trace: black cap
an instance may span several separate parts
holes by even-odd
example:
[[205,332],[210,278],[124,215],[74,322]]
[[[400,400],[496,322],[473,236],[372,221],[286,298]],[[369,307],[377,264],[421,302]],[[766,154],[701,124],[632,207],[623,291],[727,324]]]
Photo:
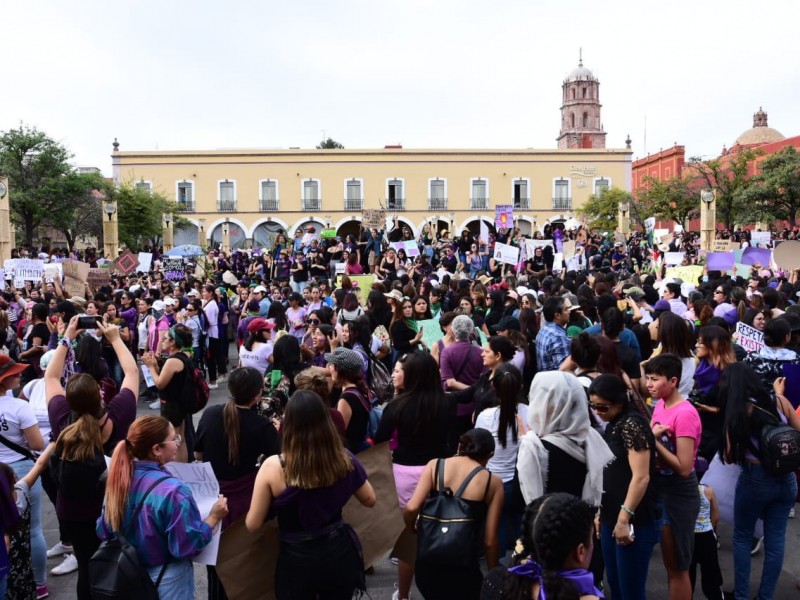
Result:
[[491,327],[494,332],[498,332],[508,330],[520,331],[521,329],[520,323],[518,319],[512,316],[507,315],[503,316],[497,324]]

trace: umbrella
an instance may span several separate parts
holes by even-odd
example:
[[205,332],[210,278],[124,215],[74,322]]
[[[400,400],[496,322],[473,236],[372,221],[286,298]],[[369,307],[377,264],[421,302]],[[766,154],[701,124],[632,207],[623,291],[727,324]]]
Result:
[[205,252],[200,246],[187,244],[185,245],[178,246],[164,253],[163,256],[174,257],[193,257],[205,254]]

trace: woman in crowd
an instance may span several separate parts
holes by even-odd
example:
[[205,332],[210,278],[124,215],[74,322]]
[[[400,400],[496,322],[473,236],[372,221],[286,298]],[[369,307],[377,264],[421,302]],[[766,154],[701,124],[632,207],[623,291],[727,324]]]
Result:
[[333,326],[326,324],[320,324],[317,328],[312,340],[313,345],[312,348],[314,355],[311,361],[311,365],[321,367],[326,367],[327,363],[324,355],[331,352],[330,340],[335,334],[335,330]]
[[751,544],[757,519],[764,519],[764,561],[756,598],[773,598],[784,560],[786,528],[789,511],[793,508],[798,489],[795,474],[772,475],[761,462],[760,443],[762,428],[768,424],[778,422],[786,423],[800,432],[800,419],[786,397],[786,378],[780,377],[774,381],[775,401],[763,388],[758,376],[744,363],[734,363],[725,369],[721,382],[721,393],[726,399],[722,414],[725,445],[719,450],[724,462],[737,464],[742,468],[735,490],[733,549],[736,600],[750,599]]
[[276,340],[273,352],[273,365],[272,378],[270,382],[270,395],[276,400],[279,411],[278,417],[295,390],[294,378],[298,372],[310,366],[304,361],[299,342],[295,337],[284,334]]
[[298,390],[287,404],[283,424],[283,454],[269,457],[262,465],[256,478],[252,502],[245,521],[248,531],[257,531],[271,513],[277,515],[280,541],[275,577],[277,598],[351,598],[356,591],[365,591],[364,567],[356,537],[342,518],[341,509],[353,494],[364,506],[373,507],[377,500],[361,463],[345,449],[324,403],[316,393]]
[[289,306],[286,310],[286,317],[289,327],[289,333],[299,341],[302,342],[306,331],[306,318],[307,314],[306,309],[303,305],[304,301],[302,294],[296,291],[289,294],[288,301]]
[[768,319],[768,317],[764,309],[748,309],[745,313],[743,320],[744,323],[758,330],[763,332]]
[[370,393],[363,375],[361,356],[356,352],[345,347],[340,347],[325,356],[328,369],[334,385],[342,390],[337,406],[344,420],[346,428],[346,447],[355,454],[369,447],[367,439],[367,429],[369,421],[370,403]]
[[520,440],[527,430],[527,405],[521,402],[522,384],[522,376],[518,369],[508,362],[497,366],[492,383],[496,394],[497,404],[482,411],[476,418],[475,427],[485,429],[492,433],[495,443],[495,452],[486,467],[503,481],[504,501],[499,532],[500,555],[504,556],[510,542],[516,539],[519,532],[522,507],[514,495],[517,455]]
[[[118,311],[116,305],[112,302],[107,302],[102,305],[102,314],[104,324],[112,324],[119,327],[120,335],[123,342],[128,346],[131,341],[131,332],[127,324],[126,320],[118,316]],[[122,382],[123,374],[121,366],[112,347],[108,341],[104,339],[103,344],[103,357],[108,365],[109,373],[116,383],[118,389]]]
[[392,310],[387,301],[385,294],[377,290],[373,289],[368,295],[366,312],[370,320],[370,330],[375,331],[379,326],[383,326],[387,333],[391,324],[393,314]]
[[[393,439],[394,447],[392,454],[394,476],[400,508],[405,508],[414,491],[426,464],[433,459],[452,455],[451,417],[454,412],[444,396],[436,363],[428,353],[412,352],[405,355],[396,362],[392,376],[396,397],[386,405],[374,440],[377,444]],[[408,598],[413,576],[416,557],[416,545],[408,530],[401,537],[395,548],[398,561],[398,598]]]
[[[251,367],[243,367],[233,371],[227,384],[229,395],[228,401],[223,405],[210,406],[204,411],[197,430],[194,455],[195,460],[209,462],[220,485],[220,493],[228,499],[228,514],[223,521],[223,528],[245,515],[251,503],[253,488],[261,455],[268,457],[280,453],[280,437],[271,422],[257,414],[254,409],[260,399],[263,385],[263,373]],[[214,567],[208,566],[209,597],[218,600],[223,600],[227,597]]]
[[199,315],[202,307],[202,302],[198,299],[191,299],[186,307],[182,323],[190,329],[192,337],[193,364],[205,374],[205,363],[203,359],[203,355],[206,343],[205,338],[205,333],[202,322]]
[[607,424],[604,437],[615,458],[605,469],[603,479],[603,495],[599,520],[606,575],[613,598],[623,600],[644,600],[646,596],[646,580],[653,549],[659,538],[659,524],[655,493],[652,482],[655,462],[655,440],[647,420],[628,400],[628,388],[624,381],[615,375],[601,374],[593,380],[589,388],[591,408]]
[[[494,451],[494,440],[488,431],[481,429],[473,429],[460,436],[458,451],[456,457],[430,460],[421,475],[417,486],[404,511],[407,528],[416,529],[416,521],[425,501],[431,493],[437,489],[437,479],[442,488],[456,489],[476,523],[485,523],[483,530],[483,549],[488,567],[492,570],[499,561],[498,530],[504,499],[502,481],[485,468]],[[483,578],[480,568],[480,548],[471,548],[472,556],[470,563],[456,566],[417,560],[415,568],[417,586],[424,597],[430,599],[443,598],[478,599]],[[420,539],[420,545],[426,542]]]
[[118,532],[135,548],[139,561],[147,570],[152,581],[158,581],[159,598],[163,600],[192,600],[195,596],[194,570],[191,559],[210,543],[214,531],[228,513],[226,497],[221,496],[214,504],[208,517],[202,519],[188,485],[169,474],[164,465],[175,460],[182,439],[167,419],[153,415],[138,418],[131,426],[125,439],[118,443],[109,466],[103,513],[97,523],[97,535],[102,540],[108,539]]
[[424,320],[431,319],[432,317],[429,301],[423,296],[416,296],[412,301],[414,309],[413,318],[415,320]]
[[431,354],[437,363],[440,363],[441,354],[444,348],[456,342],[452,328],[452,323],[456,316],[458,316],[454,310],[441,315],[439,319],[439,325],[444,336],[437,341],[430,349]]
[[272,360],[273,344],[271,338],[274,324],[263,318],[258,317],[250,321],[247,326],[248,336],[239,353],[239,367],[252,367],[258,370],[263,376],[269,368]]
[[[682,372],[679,389],[683,397],[688,397],[694,385],[693,379],[696,366],[696,361],[692,351],[692,333],[686,320],[669,311],[664,311],[651,325],[651,332],[655,331],[656,335],[655,340],[659,343],[659,347],[654,354],[667,353],[673,354],[681,360]],[[642,388],[646,387],[643,383]]]
[[190,377],[193,369],[191,331],[185,325],[176,325],[168,330],[161,344],[161,354],[167,357],[161,368],[153,352],[142,356],[142,362],[149,368],[158,390],[161,403],[161,415],[167,419],[184,441],[178,450],[175,459],[181,462],[189,462],[192,455],[194,440],[194,426],[191,414],[186,414],[181,408],[181,401],[185,392],[186,377]]
[[398,356],[419,348],[416,346],[427,347],[422,340],[423,330],[417,330],[416,323],[413,318],[413,305],[410,299],[404,298],[395,304],[395,312],[390,327],[390,335],[393,345],[393,349]]

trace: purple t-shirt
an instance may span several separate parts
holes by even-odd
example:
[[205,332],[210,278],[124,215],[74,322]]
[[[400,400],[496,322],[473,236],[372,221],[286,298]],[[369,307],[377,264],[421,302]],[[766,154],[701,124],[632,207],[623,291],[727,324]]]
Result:
[[476,382],[484,369],[481,349],[468,341],[459,341],[441,349],[440,361],[441,377],[444,389],[447,390],[446,381],[451,378],[469,386]]
[[[136,399],[132,391],[127,388],[122,388],[106,406],[106,411],[112,423],[112,430],[111,435],[104,445],[104,453],[110,456],[118,442],[124,440],[130,426],[136,418]],[[64,395],[59,394],[54,396],[49,402],[48,411],[51,427],[51,439],[56,440],[63,429],[69,425],[71,410]]]

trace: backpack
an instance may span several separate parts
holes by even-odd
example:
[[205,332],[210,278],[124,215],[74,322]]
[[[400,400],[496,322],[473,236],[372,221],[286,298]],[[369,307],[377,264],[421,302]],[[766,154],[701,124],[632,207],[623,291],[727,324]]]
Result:
[[378,402],[381,403],[391,400],[394,395],[394,390],[392,378],[386,366],[372,353],[370,349],[367,349],[369,360],[367,376],[370,391],[374,394]]
[[[169,563],[164,564],[155,583],[151,580],[146,568],[140,563],[135,547],[123,537],[118,531],[114,538],[104,541],[90,559],[88,567],[88,580],[93,600],[159,600],[158,587]],[[155,481],[147,490],[133,513],[132,523],[135,525],[146,498],[157,485],[170,477],[166,476]]]
[[800,466],[800,433],[787,423],[783,423],[778,417],[754,404],[754,408],[759,410],[768,416],[761,428],[759,439],[760,445],[758,453],[762,467],[769,473],[776,476],[783,475],[796,471]]
[[[433,489],[421,508],[417,522],[417,558],[433,564],[464,567],[465,565],[476,564],[483,546],[483,537],[484,521],[476,519],[470,504],[461,498],[470,481],[480,472],[486,470],[482,465],[473,469],[454,493],[450,488],[444,488],[444,459],[438,459]],[[491,474],[487,480],[484,501],[488,493],[491,482]]]
[[369,399],[364,398],[360,391],[355,388],[350,388],[358,397],[363,407],[368,413],[368,420],[366,436],[370,441],[375,438],[383,413],[383,407],[379,406],[375,403],[374,397],[371,393]]
[[186,374],[183,389],[178,402],[181,410],[188,415],[193,415],[203,410],[207,405],[210,395],[210,388],[199,367],[197,367],[191,359],[181,352],[178,352],[170,357],[175,357],[182,361]]

